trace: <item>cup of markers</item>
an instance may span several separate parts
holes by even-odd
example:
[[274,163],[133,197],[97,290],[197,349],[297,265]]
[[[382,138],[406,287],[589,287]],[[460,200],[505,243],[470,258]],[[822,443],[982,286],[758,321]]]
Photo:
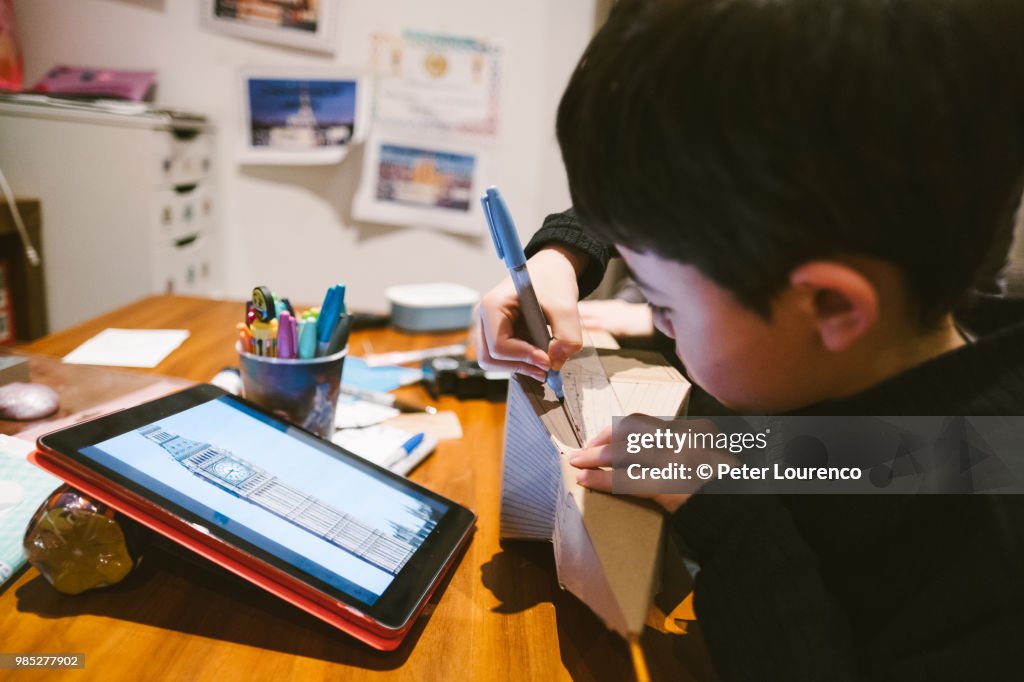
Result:
[[329,438],[335,431],[335,415],[351,323],[344,304],[345,286],[338,284],[329,289],[320,308],[313,308],[297,313],[287,298],[277,299],[266,286],[254,287],[251,300],[246,307],[246,321],[237,325],[239,357],[243,391],[243,397],[324,438]]

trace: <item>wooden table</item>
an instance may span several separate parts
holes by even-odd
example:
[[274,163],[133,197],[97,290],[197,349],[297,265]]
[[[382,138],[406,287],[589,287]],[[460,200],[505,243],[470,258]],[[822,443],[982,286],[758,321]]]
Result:
[[[86,654],[86,671],[0,671],[0,677],[15,679],[140,680],[357,680],[389,676],[423,681],[517,679],[629,680],[633,674],[626,645],[557,584],[550,545],[539,543],[499,543],[498,531],[504,404],[444,398],[433,403],[458,414],[465,435],[461,440],[442,442],[434,455],[410,475],[412,479],[474,510],[479,516],[477,532],[448,583],[400,649],[386,654],[377,652],[217,568],[175,553],[153,552],[122,585],[74,597],[59,595],[31,568],[0,593],[0,652],[27,653],[77,652]],[[234,326],[243,313],[241,303],[165,296],[148,298],[68,330],[35,341],[20,350],[53,358],[62,356],[104,328],[189,328],[192,336],[154,370],[130,372],[71,366],[39,358],[33,359],[33,377],[54,384],[80,408],[108,399],[116,389],[134,390],[155,379],[151,374],[168,375],[198,382],[208,380],[223,366],[235,364]],[[671,637],[648,631],[643,640],[654,679],[707,679],[712,676],[697,637]],[[408,335],[388,329],[354,333],[351,345],[357,352],[371,343],[373,352],[427,347],[462,341],[464,334]],[[407,387],[401,394],[423,401],[429,400],[422,387]]]

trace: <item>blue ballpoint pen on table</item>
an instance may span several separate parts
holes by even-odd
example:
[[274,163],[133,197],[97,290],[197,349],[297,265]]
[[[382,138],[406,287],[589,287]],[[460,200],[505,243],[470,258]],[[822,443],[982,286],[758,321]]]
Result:
[[424,441],[425,433],[420,432],[414,435],[397,448],[387,459],[382,462],[381,467],[389,468],[411,455],[420,445]]
[[[495,187],[489,187],[481,201],[495,247],[499,257],[504,260],[514,284],[519,299],[520,311],[533,345],[547,353],[551,340],[547,321],[536,295],[526,265],[526,257],[509,210],[499,190]],[[564,392],[562,379],[559,371],[549,370],[547,374],[547,383],[559,400],[564,402]]]

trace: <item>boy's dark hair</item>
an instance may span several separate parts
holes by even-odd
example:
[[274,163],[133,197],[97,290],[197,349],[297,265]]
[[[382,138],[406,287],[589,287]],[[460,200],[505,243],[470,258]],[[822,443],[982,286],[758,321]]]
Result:
[[773,297],[785,287],[792,268],[808,260],[848,253],[871,255],[900,267],[927,324],[938,320],[971,287],[998,232],[1011,229],[1024,169],[1024,37],[1024,0],[622,0],[583,54],[559,107],[557,129],[575,207],[585,228],[601,238],[692,265],[766,317]]

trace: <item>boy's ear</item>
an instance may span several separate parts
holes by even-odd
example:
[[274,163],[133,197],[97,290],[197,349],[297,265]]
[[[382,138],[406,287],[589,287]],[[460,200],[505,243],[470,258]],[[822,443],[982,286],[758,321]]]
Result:
[[822,342],[827,349],[834,352],[846,350],[874,326],[878,318],[879,308],[877,288],[864,274],[853,268],[838,262],[830,261],[814,261],[799,266],[790,273],[790,284],[801,293],[807,313],[812,316]]

